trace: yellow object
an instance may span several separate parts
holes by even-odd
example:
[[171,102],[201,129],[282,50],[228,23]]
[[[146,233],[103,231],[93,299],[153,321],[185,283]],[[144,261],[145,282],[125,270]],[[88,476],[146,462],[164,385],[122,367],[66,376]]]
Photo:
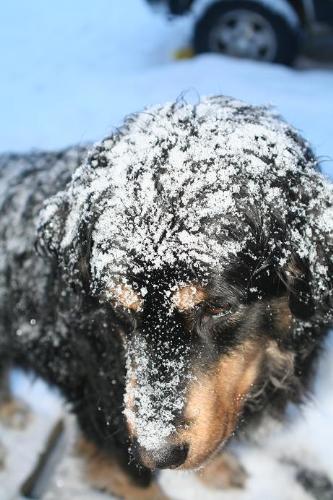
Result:
[[174,52],[173,58],[177,60],[188,59],[193,58],[195,54],[194,53],[193,49],[190,47],[184,47]]

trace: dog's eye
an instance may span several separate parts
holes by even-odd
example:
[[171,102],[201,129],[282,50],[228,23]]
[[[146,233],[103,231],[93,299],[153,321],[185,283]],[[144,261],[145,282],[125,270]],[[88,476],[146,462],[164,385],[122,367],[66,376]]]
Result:
[[209,306],[207,312],[211,317],[215,318],[219,318],[227,316],[233,312],[233,307],[229,304],[225,304],[222,306]]

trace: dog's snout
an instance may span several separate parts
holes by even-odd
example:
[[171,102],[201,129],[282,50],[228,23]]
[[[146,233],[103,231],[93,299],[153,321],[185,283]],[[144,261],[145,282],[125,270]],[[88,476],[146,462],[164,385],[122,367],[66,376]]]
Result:
[[180,466],[185,462],[188,455],[189,448],[188,444],[185,443],[180,445],[171,444],[169,445],[165,445],[161,448],[156,450],[148,451],[139,447],[138,451],[140,456],[143,463],[150,468],[155,469],[171,469],[176,468]]
[[171,445],[166,447],[159,451],[156,458],[155,463],[155,468],[164,469],[170,468],[174,468],[178,467],[184,463],[187,457],[188,453],[188,448],[189,448],[187,444],[183,444],[181,445]]

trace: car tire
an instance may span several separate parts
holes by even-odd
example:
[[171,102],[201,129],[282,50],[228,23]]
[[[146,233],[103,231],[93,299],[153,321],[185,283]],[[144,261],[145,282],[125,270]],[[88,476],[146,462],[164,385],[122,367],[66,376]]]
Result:
[[[289,65],[293,63],[298,53],[300,30],[296,23],[294,25],[280,13],[271,9],[267,6],[253,0],[223,0],[215,3],[207,9],[201,18],[197,21],[194,32],[193,44],[194,52],[198,54],[209,52],[218,52],[236,56]],[[238,47],[243,41],[242,36],[236,34],[237,22],[239,23],[238,32],[241,25],[241,15],[246,28],[246,15],[248,20],[249,26],[253,26],[253,43],[246,39],[243,51]],[[260,41],[265,34],[266,46]],[[263,44],[261,48],[259,42]],[[245,49],[248,44],[248,50]]]

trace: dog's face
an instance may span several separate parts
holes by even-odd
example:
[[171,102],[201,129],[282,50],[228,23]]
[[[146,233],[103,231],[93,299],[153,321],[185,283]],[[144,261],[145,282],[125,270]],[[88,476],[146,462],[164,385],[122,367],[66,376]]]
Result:
[[234,433],[244,411],[266,392],[284,393],[284,401],[293,397],[289,379],[295,378],[294,353],[304,361],[312,349],[300,321],[331,315],[332,275],[333,191],[330,185],[314,168],[316,161],[310,149],[294,129],[265,109],[252,107],[228,98],[212,97],[194,106],[181,103],[167,104],[128,118],[120,131],[96,146],[65,190],[49,201],[41,215],[39,227],[40,246],[55,258],[65,277],[77,290],[99,298],[102,304],[124,320],[123,339],[127,360],[127,385],[125,397],[125,413],[130,435],[143,463],[150,467],[197,467]]
[[279,349],[275,339],[288,335],[292,325],[292,318],[284,291],[275,287],[276,297],[267,295],[258,300],[258,289],[255,293],[246,289],[247,276],[231,272],[205,280],[205,284],[195,281],[182,281],[172,270],[151,272],[148,280],[141,276],[131,283],[124,284],[118,283],[111,290],[112,301],[116,310],[127,315],[133,326],[124,338],[127,354],[128,371],[125,401],[125,415],[133,445],[141,460],[147,466],[153,468],[191,468],[201,466],[232,434],[236,428],[247,400],[253,397],[263,383],[262,376],[264,365],[279,362],[284,377],[290,368],[291,355]]

